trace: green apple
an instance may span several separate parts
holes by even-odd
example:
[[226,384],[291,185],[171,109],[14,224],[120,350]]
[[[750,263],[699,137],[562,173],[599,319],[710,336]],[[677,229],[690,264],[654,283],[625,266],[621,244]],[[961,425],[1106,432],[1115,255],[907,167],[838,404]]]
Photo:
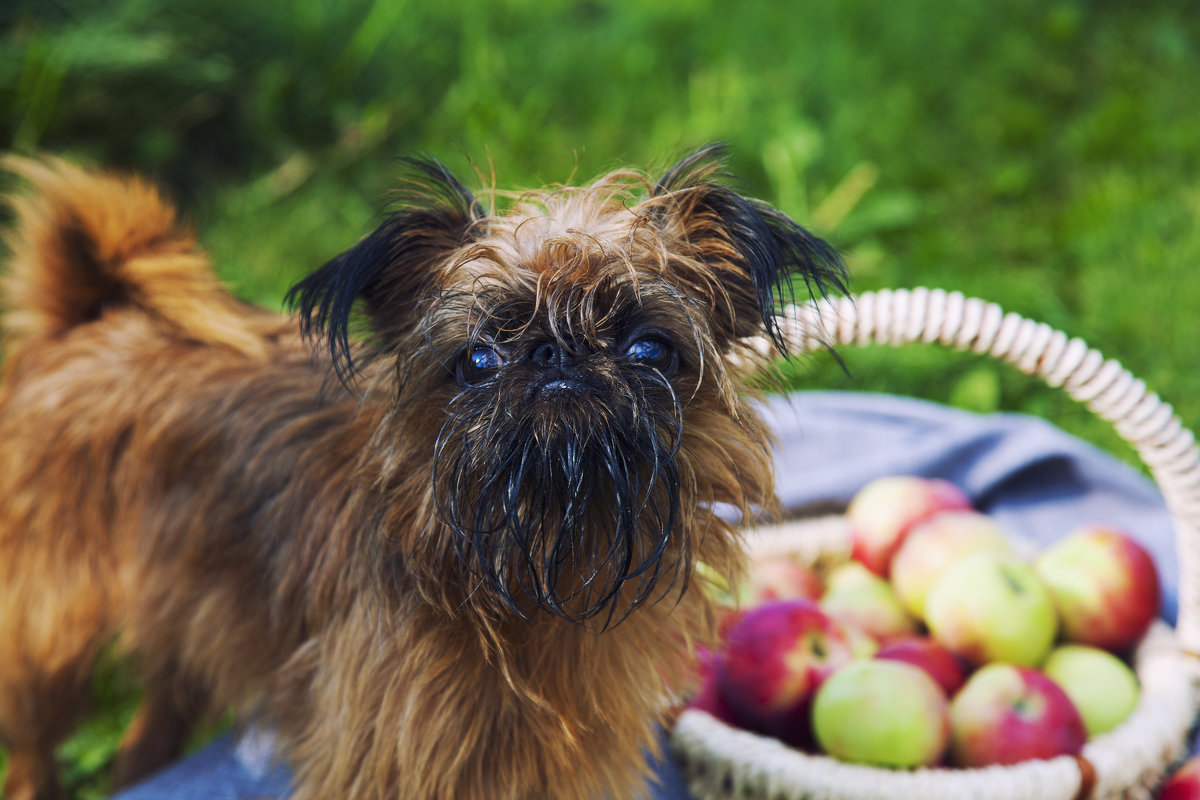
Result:
[[819,606],[827,614],[852,627],[858,628],[880,642],[916,633],[918,624],[903,607],[890,583],[869,570],[859,562],[849,561],[832,570],[827,578],[825,591],[820,597]]
[[849,663],[831,675],[818,690],[812,709],[812,724],[817,743],[826,752],[843,761],[904,768],[936,764],[941,759],[949,740],[948,702],[940,686],[922,669],[902,662],[881,660],[861,660]]
[[965,558],[945,572],[933,586],[926,600],[926,621],[934,638],[974,665],[1000,661],[1027,666],[1038,666],[1050,652],[1057,634],[1058,622],[1052,598],[1030,567],[1013,556],[990,553],[978,553]]
[[1089,737],[1112,730],[1127,718],[1137,704],[1140,691],[1138,679],[1132,669],[1124,662],[1107,651],[1085,645],[1063,645],[1052,651],[1043,666],[1043,671],[1062,688],[1075,704],[1084,721]]

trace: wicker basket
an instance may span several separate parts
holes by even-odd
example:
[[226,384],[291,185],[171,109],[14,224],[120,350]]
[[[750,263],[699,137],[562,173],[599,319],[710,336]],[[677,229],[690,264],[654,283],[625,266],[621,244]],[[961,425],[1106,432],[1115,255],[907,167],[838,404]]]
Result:
[[[937,290],[916,289],[877,292],[795,308],[787,335],[801,351],[836,345],[934,343],[990,355],[1060,388],[1108,422],[1134,447],[1160,488],[1173,521],[1180,582],[1177,628],[1156,623],[1138,648],[1134,665],[1143,687],[1139,703],[1125,724],[1088,742],[1081,756],[977,769],[892,770],[848,764],[794,750],[777,741],[724,725],[706,713],[693,710],[682,713],[673,731],[671,747],[694,796],[701,799],[796,800],[802,798],[911,800],[1149,798],[1169,767],[1185,754],[1186,739],[1200,710],[1200,476],[1200,456],[1193,437],[1170,408],[1115,361],[1107,360],[1080,340],[1002,310],[996,305]],[[842,519],[832,517],[759,529],[748,542],[753,551],[787,552],[810,562],[845,560],[849,552],[848,532]]]

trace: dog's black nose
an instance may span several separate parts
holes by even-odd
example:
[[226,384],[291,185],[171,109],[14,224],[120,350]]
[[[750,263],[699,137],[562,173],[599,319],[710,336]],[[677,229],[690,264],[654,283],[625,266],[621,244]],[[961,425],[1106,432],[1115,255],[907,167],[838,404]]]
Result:
[[537,365],[544,368],[555,367],[563,367],[576,363],[575,354],[561,343],[554,341],[546,341],[536,346],[532,351],[530,358]]
[[597,390],[584,373],[581,354],[561,341],[555,340],[546,340],[533,347],[529,353],[529,360],[538,370],[536,375],[532,377],[527,390],[527,400],[536,396],[549,397],[570,397],[587,394],[595,394]]

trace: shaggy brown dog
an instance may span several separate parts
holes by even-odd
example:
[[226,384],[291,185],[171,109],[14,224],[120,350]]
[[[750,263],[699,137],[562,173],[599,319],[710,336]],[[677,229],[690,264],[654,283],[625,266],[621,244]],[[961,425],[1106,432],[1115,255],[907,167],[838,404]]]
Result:
[[18,202],[6,283],[6,346],[0,408],[0,732],[12,755],[4,797],[21,800],[56,796],[52,752],[85,707],[96,655],[112,641],[134,656],[147,684],[146,701],[123,744],[115,781],[132,781],[173,757],[200,708],[235,708],[276,726],[301,800],[389,798],[626,798],[641,794],[656,723],[688,684],[691,649],[713,633],[715,610],[694,570],[699,563],[736,576],[742,556],[732,518],[760,514],[774,503],[768,435],[744,397],[756,362],[751,337],[778,336],[774,314],[795,280],[812,293],[841,285],[837,254],[780,213],[727,187],[711,150],[694,153],[656,182],[632,172],[614,172],[591,185],[523,195],[504,213],[490,212],[434,161],[416,161],[396,208],[377,231],[299,284],[290,295],[300,321],[244,305],[224,292],[169,206],[147,185],[54,162],[9,161],[36,190]]

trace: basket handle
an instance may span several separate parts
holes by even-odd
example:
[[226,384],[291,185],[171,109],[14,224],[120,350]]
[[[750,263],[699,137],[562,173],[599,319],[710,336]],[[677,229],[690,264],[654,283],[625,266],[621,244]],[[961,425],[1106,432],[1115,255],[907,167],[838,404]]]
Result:
[[832,298],[785,309],[780,321],[783,335],[801,352],[841,345],[939,343],[953,349],[990,355],[1063,390],[1113,427],[1137,452],[1162,492],[1173,523],[1179,582],[1177,637],[1184,651],[1200,654],[1200,452],[1193,433],[1183,426],[1173,409],[1113,359],[1107,359],[1078,339],[1000,308],[996,304],[937,289],[916,288],[864,293],[856,297]]

